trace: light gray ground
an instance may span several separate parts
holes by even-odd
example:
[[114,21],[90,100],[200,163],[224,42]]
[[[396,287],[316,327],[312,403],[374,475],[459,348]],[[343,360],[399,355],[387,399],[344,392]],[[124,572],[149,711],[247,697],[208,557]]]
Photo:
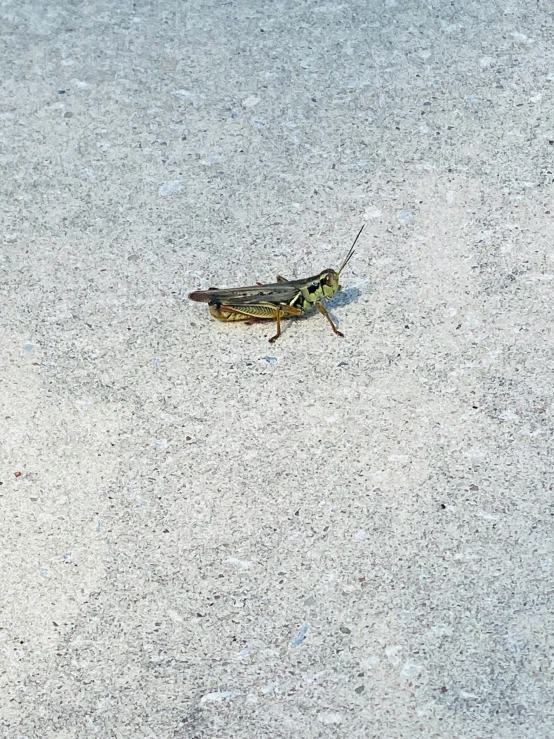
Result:
[[[553,342],[554,17],[547,2],[308,1],[5,2],[1,25],[1,459],[1,736],[10,739],[280,737],[541,739],[554,736]],[[192,289],[302,276],[339,265],[362,222],[368,223],[332,308],[346,338],[336,338],[322,316],[287,322],[280,342],[267,344],[274,326],[217,323],[185,296]]]

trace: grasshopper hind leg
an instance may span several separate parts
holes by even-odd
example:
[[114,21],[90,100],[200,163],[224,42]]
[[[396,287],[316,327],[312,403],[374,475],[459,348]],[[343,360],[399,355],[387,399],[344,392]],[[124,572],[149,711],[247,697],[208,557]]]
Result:
[[268,343],[273,343],[278,339],[281,334],[281,315],[282,311],[277,309],[275,312],[275,318],[277,325],[277,331],[276,335],[272,337],[268,340],[270,342]]
[[277,331],[276,335],[270,338],[268,342],[273,343],[281,336],[281,318],[289,316],[296,317],[302,315],[302,310],[295,306],[289,305],[284,305],[278,308],[275,308],[273,316],[277,323]]

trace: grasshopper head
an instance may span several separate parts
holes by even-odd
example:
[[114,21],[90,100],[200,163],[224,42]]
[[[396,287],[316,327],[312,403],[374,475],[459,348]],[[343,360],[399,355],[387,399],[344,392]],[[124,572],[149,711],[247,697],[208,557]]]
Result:
[[327,269],[320,274],[319,279],[324,297],[331,299],[337,292],[340,288],[339,281],[339,273],[332,269]]

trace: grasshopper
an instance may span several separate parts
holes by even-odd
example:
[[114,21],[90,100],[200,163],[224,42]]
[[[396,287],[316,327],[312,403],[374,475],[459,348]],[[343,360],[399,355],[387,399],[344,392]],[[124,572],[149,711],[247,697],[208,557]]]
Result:
[[355,245],[365,226],[362,226],[339,270],[326,269],[317,275],[302,279],[290,280],[278,275],[276,283],[266,284],[259,283],[253,286],[225,289],[211,288],[190,293],[188,298],[194,301],[207,303],[212,316],[221,321],[245,321],[249,324],[275,320],[277,325],[277,333],[268,340],[272,344],[281,334],[281,318],[299,316],[308,312],[314,307],[327,318],[335,334],[342,337],[342,333],[338,330],[323,303],[324,299],[331,299],[340,290],[339,277],[353,255]]

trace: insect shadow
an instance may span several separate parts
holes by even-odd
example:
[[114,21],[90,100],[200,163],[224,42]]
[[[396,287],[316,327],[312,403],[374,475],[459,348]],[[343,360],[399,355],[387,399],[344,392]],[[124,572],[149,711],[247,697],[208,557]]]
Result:
[[327,301],[328,307],[332,309],[346,306],[356,301],[362,293],[358,287],[351,287],[349,288],[345,288],[339,291],[332,299]]

